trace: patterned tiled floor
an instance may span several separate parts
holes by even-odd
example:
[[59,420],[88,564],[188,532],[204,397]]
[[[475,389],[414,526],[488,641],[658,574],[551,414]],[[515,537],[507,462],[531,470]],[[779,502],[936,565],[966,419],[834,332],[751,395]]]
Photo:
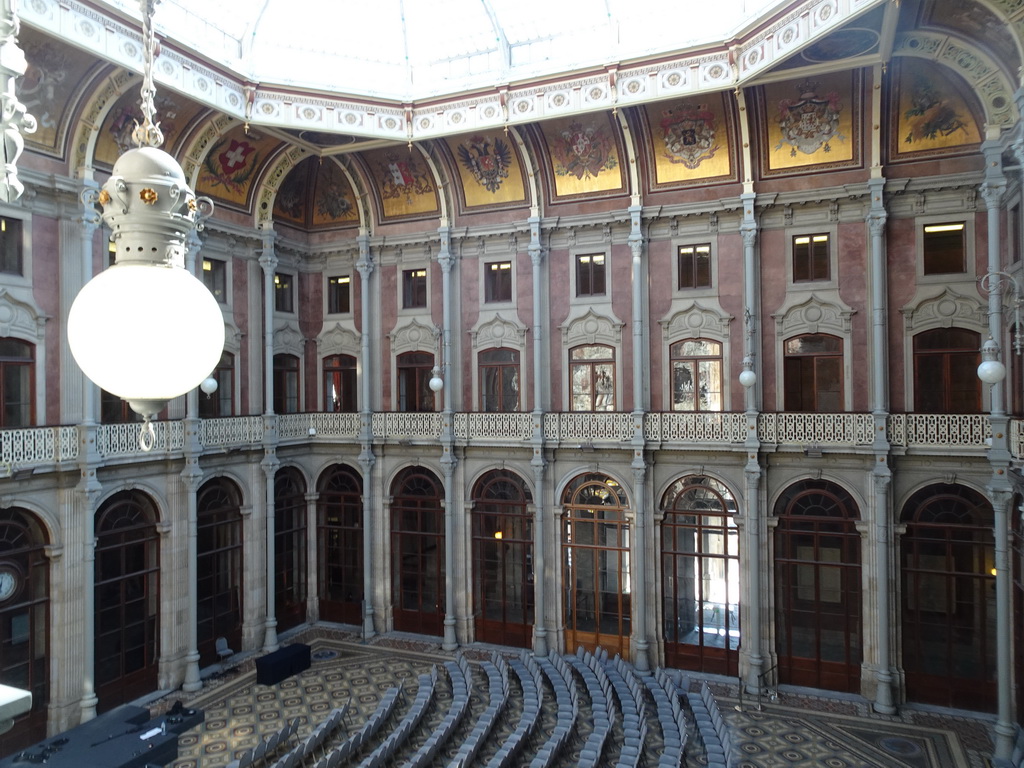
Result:
[[[383,691],[398,683],[414,695],[417,676],[452,656],[430,641],[383,636],[363,644],[356,635],[339,630],[315,629],[296,639],[313,646],[313,665],[308,671],[274,686],[256,685],[254,659],[246,659],[222,675],[207,679],[202,691],[187,698],[177,691],[151,706],[156,714],[181,699],[206,711],[206,724],[182,736],[175,768],[218,768],[281,727],[287,719],[300,718],[299,739],[306,734],[335,707],[352,701],[350,726],[358,726],[375,709]],[[734,744],[742,753],[741,768],[813,768],[990,768],[992,721],[962,713],[943,713],[905,708],[895,717],[872,714],[868,702],[783,692],[777,702],[765,701],[760,712],[748,698],[741,712],[737,710],[736,688],[720,681],[711,685],[732,728]],[[467,659],[484,658],[490,653],[466,648]],[[571,748],[560,764],[575,765]],[[447,707],[443,689],[439,697],[441,707]],[[689,765],[700,764],[700,759],[690,756]]]

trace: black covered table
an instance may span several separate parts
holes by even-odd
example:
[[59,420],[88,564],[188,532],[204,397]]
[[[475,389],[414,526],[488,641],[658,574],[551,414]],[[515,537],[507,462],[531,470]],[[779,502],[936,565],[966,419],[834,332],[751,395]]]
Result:
[[178,735],[204,721],[204,711],[180,708],[175,714],[151,719],[148,708],[124,704],[89,721],[10,756],[0,761],[0,768],[28,768],[34,765],[44,765],[48,768],[141,768],[152,765],[165,766],[178,758]]
[[309,668],[311,663],[311,649],[309,645],[296,643],[281,647],[275,651],[256,659],[257,684],[274,685],[291,676],[299,673]]

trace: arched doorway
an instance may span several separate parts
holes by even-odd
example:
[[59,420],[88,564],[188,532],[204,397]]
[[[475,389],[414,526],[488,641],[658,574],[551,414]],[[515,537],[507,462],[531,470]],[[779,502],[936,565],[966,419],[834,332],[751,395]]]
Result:
[[103,712],[157,689],[160,603],[159,580],[159,536],[156,529],[158,517],[155,505],[147,495],[136,491],[124,491],[114,495],[98,509],[95,525],[95,671],[97,710]]
[[739,538],[734,516],[736,508],[735,499],[727,487],[712,478],[701,476],[689,476],[678,480],[668,489],[663,500],[664,517],[661,527],[661,567],[665,652],[666,662],[669,666],[731,676],[737,674],[738,650],[740,643],[739,612]]
[[202,485],[197,496],[197,638],[201,665],[207,665],[218,661],[215,645],[217,637],[225,637],[230,648],[241,649],[243,604],[243,562],[241,494],[236,485],[225,478],[215,478]]
[[431,471],[417,467],[411,467],[402,471],[392,484],[391,521],[391,557],[394,630],[441,636],[445,611],[445,538],[443,508],[444,495],[442,484]]
[[563,559],[566,648],[570,650],[580,646],[592,651],[601,646],[609,652],[628,656],[631,620],[630,532],[626,516],[628,501],[623,490],[615,480],[603,474],[590,473],[573,478],[563,494]]
[[473,488],[473,542],[475,616],[476,640],[484,642],[530,648],[534,618],[533,524],[529,508],[532,498],[524,480],[516,473],[506,470],[494,470],[481,477]]
[[862,659],[862,620],[860,535],[855,526],[860,512],[850,495],[837,484],[821,480],[808,480],[792,485],[778,501],[775,508],[778,524],[775,533],[776,648],[778,656],[779,682],[833,690],[855,692],[860,690],[860,667]]
[[306,622],[307,574],[306,517],[306,483],[299,471],[293,468],[282,468],[275,475],[275,607],[278,633]]
[[353,468],[343,465],[334,465],[323,473],[318,484],[318,581],[319,615],[322,620],[359,625],[362,619],[362,602],[364,598],[363,573],[363,513],[361,477]]
[[0,737],[0,755],[9,754],[46,738],[47,732],[47,709],[49,701],[49,563],[45,555],[46,533],[36,516],[23,508],[0,509],[0,679],[4,684],[30,691],[33,697],[31,710],[15,720],[14,726]]
[[906,502],[901,518],[907,527],[901,539],[902,605],[902,658],[908,700],[973,710],[996,711],[996,627],[993,516],[992,506],[983,495],[962,485],[937,484],[920,489]]

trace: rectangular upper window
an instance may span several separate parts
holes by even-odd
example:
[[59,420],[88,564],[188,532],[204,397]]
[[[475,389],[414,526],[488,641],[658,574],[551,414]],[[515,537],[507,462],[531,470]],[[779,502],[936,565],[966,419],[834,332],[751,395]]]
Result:
[[1016,203],[1011,206],[1008,216],[1008,230],[1007,235],[1009,243],[1009,251],[1010,263],[1016,264],[1021,260],[1022,250],[1022,224],[1021,207],[1020,203]]
[[22,234],[22,220],[5,217],[0,217],[0,272],[23,275]]
[[484,299],[485,303],[500,302],[510,302],[512,298],[512,265],[510,261],[485,263],[485,292]]
[[798,235],[793,237],[793,282],[830,280],[830,236],[824,232],[818,234]]
[[588,296],[604,296],[606,291],[605,254],[585,254],[576,256],[576,293],[577,297]]
[[923,271],[924,275],[959,274],[966,272],[966,241],[965,236],[966,228],[963,222],[927,224],[923,228]]
[[203,258],[203,281],[218,302],[223,303],[227,303],[226,282],[226,278],[227,266],[225,262],[220,260]]
[[402,293],[402,308],[427,308],[427,273],[426,269],[403,270]]
[[291,275],[280,273],[274,273],[274,282],[275,310],[279,312],[285,312],[289,313],[294,312],[294,298],[293,279]]
[[711,287],[711,244],[701,244],[699,245],[687,245],[678,247],[678,289],[706,288]]
[[349,276],[337,276],[328,278],[328,314],[346,314],[351,311],[350,304],[350,286],[351,280]]

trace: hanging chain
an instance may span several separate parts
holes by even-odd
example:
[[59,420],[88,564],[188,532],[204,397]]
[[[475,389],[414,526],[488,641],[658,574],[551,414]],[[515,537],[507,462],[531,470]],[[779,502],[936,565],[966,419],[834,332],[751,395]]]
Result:
[[159,123],[153,123],[156,111],[154,99],[156,93],[153,75],[153,62],[155,57],[156,39],[153,18],[156,6],[161,0],[140,0],[143,17],[143,47],[144,51],[143,74],[143,82],[141,90],[141,106],[144,120],[140,125],[137,121],[132,134],[132,141],[139,147],[145,146],[158,147],[164,142],[164,137],[159,127]]

